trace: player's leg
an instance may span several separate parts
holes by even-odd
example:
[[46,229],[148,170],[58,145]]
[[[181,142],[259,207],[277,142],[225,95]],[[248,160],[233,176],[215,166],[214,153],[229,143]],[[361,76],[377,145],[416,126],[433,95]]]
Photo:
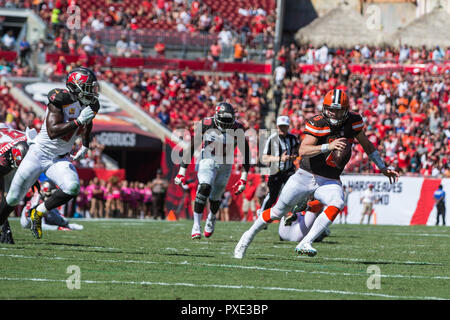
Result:
[[34,149],[31,146],[24,159],[17,170],[11,182],[7,196],[3,198],[0,204],[0,226],[2,226],[10,214],[25,196],[28,191],[36,181],[41,173],[42,172],[41,161],[40,157]]
[[80,225],[75,223],[72,224],[68,222],[70,221],[64,217],[60,215],[57,209],[52,209],[45,214],[45,220],[46,224],[59,227],[66,228],[73,230],[82,230],[83,228],[84,227]]
[[199,161],[198,173],[197,175],[199,184],[197,189],[196,196],[194,204],[194,222],[191,234],[192,239],[201,239],[201,225],[200,225],[203,214],[204,209],[206,205],[208,199],[211,193],[213,181],[215,180],[216,173],[215,162],[213,159],[203,159]]
[[73,198],[76,198],[80,190],[79,178],[75,168],[68,160],[62,160],[52,163],[45,172],[46,176],[60,188],[55,192],[36,208],[32,210],[30,216],[32,224],[31,229],[34,236],[38,239],[42,237],[41,221],[43,216],[49,211],[65,204]]
[[292,209],[295,205],[311,195],[311,194],[317,186],[315,183],[314,176],[306,171],[300,169],[293,175],[289,178],[281,192],[278,200],[273,207],[262,212],[262,214],[258,217],[249,230],[246,231],[243,235],[235,248],[234,257],[239,259],[243,257],[248,247],[257,233],[261,231],[265,226],[275,220],[279,220]]
[[216,214],[219,209],[222,197],[224,193],[230,177],[232,168],[232,165],[226,164],[220,164],[217,169],[217,173],[213,183],[209,199],[210,205],[210,210],[205,224],[205,228],[204,233],[205,237],[209,237],[213,234],[215,226],[216,220]]
[[311,245],[333,222],[344,206],[344,196],[342,186],[339,181],[322,178],[318,178],[318,183],[321,185],[314,191],[314,198],[318,200],[325,205],[323,212],[319,214],[313,225],[308,233],[298,245],[297,244],[296,251],[300,254],[306,254],[313,257],[317,252]]

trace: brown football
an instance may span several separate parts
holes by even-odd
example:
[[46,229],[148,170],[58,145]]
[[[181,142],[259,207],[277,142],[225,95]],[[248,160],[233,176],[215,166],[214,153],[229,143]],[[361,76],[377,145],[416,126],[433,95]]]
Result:
[[346,147],[342,150],[333,150],[331,154],[332,154],[332,160],[336,166],[340,169],[342,169],[350,159],[351,155],[352,148],[352,144],[347,138],[345,141]]

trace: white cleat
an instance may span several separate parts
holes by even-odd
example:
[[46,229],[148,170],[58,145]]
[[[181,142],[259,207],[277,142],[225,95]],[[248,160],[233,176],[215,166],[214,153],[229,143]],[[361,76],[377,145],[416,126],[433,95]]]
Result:
[[194,224],[191,232],[191,238],[194,239],[201,239],[201,226],[199,225]]
[[305,254],[311,257],[315,256],[317,253],[316,249],[313,248],[310,243],[299,243],[295,249],[298,255],[302,255]]
[[242,259],[243,258],[248,247],[252,241],[252,239],[248,234],[249,231],[246,231],[242,236],[240,240],[236,246],[234,252],[234,258],[238,259]]
[[82,230],[85,228],[81,225],[74,223],[68,225],[69,229],[74,230],[78,230],[76,231]]
[[214,231],[216,220],[216,216],[213,214],[209,214],[205,225],[204,236],[207,238],[211,237]]

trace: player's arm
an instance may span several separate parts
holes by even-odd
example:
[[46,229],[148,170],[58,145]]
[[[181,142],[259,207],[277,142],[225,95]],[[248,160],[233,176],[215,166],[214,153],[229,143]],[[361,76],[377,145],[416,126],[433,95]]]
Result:
[[322,153],[326,153],[330,151],[337,150],[343,150],[345,147],[345,142],[346,138],[339,138],[333,141],[328,144],[323,144],[317,145],[318,137],[308,134],[306,134],[304,139],[303,139],[299,149],[299,156],[304,157],[312,157]]
[[79,126],[76,122],[76,120],[63,123],[64,117],[63,112],[61,108],[59,108],[50,102],[48,105],[48,113],[46,119],[47,134],[51,140],[64,136],[77,130]]
[[[202,141],[202,139],[196,139],[193,137],[191,137],[190,143],[188,147],[187,148],[183,150],[182,161],[180,165],[180,167],[179,172],[175,178],[175,184],[179,185],[183,185],[187,182],[186,181],[185,177],[188,165],[189,165],[190,161],[194,155],[195,150],[198,148]],[[187,153],[188,151],[190,156],[189,162],[184,161],[184,158]]]
[[242,193],[245,189],[248,173],[250,169],[250,149],[247,138],[246,136],[244,139],[244,144],[238,143],[238,148],[244,158],[244,162],[243,165],[244,171],[241,172],[241,176],[239,180],[235,183],[233,187],[236,191],[235,190],[235,195]]
[[76,161],[81,159],[85,157],[86,153],[89,151],[89,147],[91,139],[91,133],[93,125],[90,121],[86,126],[84,131],[82,134],[82,145],[80,149],[75,155],[76,156],[71,156],[72,160]]
[[385,164],[375,147],[370,141],[363,131],[360,131],[356,136],[356,138],[361,145],[366,154],[368,155],[371,161],[375,163],[375,164],[380,170],[383,174],[389,178],[390,183],[395,183],[397,178],[399,177],[399,173],[394,170],[388,169]]

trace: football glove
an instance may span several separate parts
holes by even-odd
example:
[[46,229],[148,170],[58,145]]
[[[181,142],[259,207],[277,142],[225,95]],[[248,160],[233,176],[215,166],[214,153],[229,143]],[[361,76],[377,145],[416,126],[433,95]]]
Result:
[[182,167],[180,167],[179,173],[177,175],[174,180],[175,184],[178,185],[185,185],[186,181],[185,175],[186,173],[186,168]]
[[76,156],[71,155],[72,160],[75,161],[76,161],[83,158],[86,154],[88,152],[89,148],[88,148],[83,145],[82,145],[81,149],[74,155]]
[[242,172],[241,175],[240,179],[235,183],[233,187],[236,191],[235,190],[235,195],[238,195],[244,191],[246,186],[247,176],[247,172]]
[[95,116],[95,114],[90,106],[89,107],[85,107],[80,113],[76,121],[79,125],[83,126],[90,122]]

